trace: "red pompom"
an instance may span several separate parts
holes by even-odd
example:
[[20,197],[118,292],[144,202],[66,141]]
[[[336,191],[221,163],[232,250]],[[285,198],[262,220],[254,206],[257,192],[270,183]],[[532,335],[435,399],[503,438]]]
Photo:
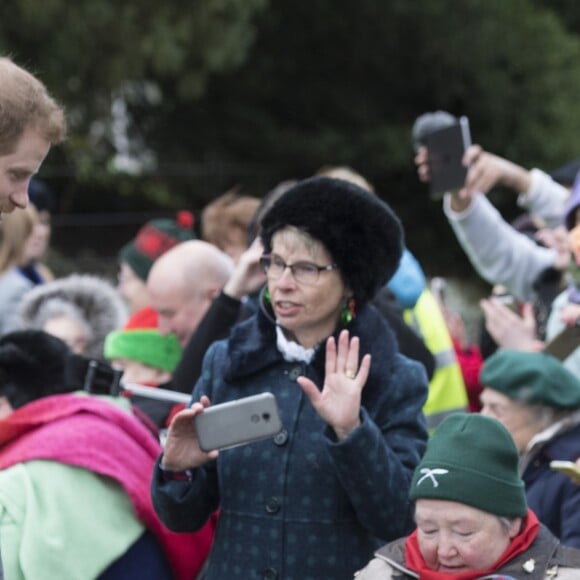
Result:
[[194,217],[193,213],[187,210],[181,210],[177,213],[176,220],[179,227],[190,230],[193,229],[194,221]]

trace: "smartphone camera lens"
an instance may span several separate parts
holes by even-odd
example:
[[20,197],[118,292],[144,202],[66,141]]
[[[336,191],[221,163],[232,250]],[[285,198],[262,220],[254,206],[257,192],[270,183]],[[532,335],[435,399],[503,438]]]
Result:
[[267,422],[270,420],[270,413],[264,412],[262,415],[263,420]]

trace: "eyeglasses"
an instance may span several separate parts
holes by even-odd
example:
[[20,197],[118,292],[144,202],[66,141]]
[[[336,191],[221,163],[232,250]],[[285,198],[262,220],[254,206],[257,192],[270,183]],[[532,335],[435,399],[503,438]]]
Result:
[[260,258],[260,264],[265,274],[272,279],[279,279],[283,274],[286,268],[290,269],[295,281],[307,285],[313,285],[317,282],[320,272],[333,270],[339,267],[335,264],[323,266],[319,266],[313,263],[305,261],[300,261],[293,264],[286,264],[279,256],[273,255],[265,255]]

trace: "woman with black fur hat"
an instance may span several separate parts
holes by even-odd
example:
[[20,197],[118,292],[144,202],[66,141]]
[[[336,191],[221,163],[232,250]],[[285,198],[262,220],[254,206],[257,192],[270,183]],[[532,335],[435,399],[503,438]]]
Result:
[[[152,487],[154,506],[167,527],[180,532],[197,529],[219,508],[220,515],[206,580],[244,578],[312,578],[328,580],[348,577],[366,561],[380,542],[408,532],[413,527],[408,492],[413,471],[424,450],[427,437],[422,409],[427,395],[427,380],[423,366],[400,355],[392,330],[369,302],[395,271],[402,251],[402,230],[399,220],[385,203],[350,182],[317,176],[298,183],[275,203],[262,220],[261,236],[265,251],[261,262],[268,278],[259,313],[233,328],[229,338],[213,344],[205,357],[201,377],[194,388],[191,407],[177,414],[169,430],[165,450],[159,459]],[[191,420],[209,406],[268,391],[275,393],[284,429],[276,438],[224,451],[202,452]]]

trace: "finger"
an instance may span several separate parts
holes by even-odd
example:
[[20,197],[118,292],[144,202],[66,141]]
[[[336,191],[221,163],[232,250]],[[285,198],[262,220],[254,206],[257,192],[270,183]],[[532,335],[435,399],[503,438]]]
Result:
[[339,335],[338,340],[338,344],[335,371],[333,372],[344,373],[347,368],[349,348],[349,334],[348,330],[342,330]]
[[474,190],[481,191],[481,182],[483,174],[483,168],[481,163],[473,163],[469,168],[467,172],[465,183],[465,188],[470,190]]
[[176,428],[187,423],[191,421],[191,419],[198,413],[192,408],[185,408],[174,415],[169,426],[170,430],[172,427]]
[[478,158],[481,154],[483,150],[480,145],[475,144],[468,147],[464,154],[462,161],[465,166],[468,166],[476,162]]
[[311,402],[314,408],[316,409],[322,395],[320,391],[316,385],[313,381],[304,376],[297,377],[297,382]]
[[535,318],[533,306],[531,302],[525,302],[522,306],[522,317],[527,324],[535,324]]
[[431,181],[430,171],[428,166],[427,165],[423,165],[419,167],[418,172],[419,180],[424,183],[427,183]]
[[337,358],[336,347],[336,343],[334,337],[330,336],[327,340],[326,345],[326,351],[325,372],[326,376],[336,372]]
[[420,146],[417,151],[417,153],[414,159],[414,161],[416,165],[420,165],[428,163],[428,151],[426,147],[424,146]]
[[359,371],[356,378],[357,382],[361,389],[364,387],[368,378],[370,370],[371,362],[371,354],[367,354],[363,356],[361,361]]
[[345,373],[348,378],[353,378],[357,375],[358,371],[359,363],[359,355],[360,341],[359,337],[353,337],[350,341],[348,348],[347,358],[346,362]]

